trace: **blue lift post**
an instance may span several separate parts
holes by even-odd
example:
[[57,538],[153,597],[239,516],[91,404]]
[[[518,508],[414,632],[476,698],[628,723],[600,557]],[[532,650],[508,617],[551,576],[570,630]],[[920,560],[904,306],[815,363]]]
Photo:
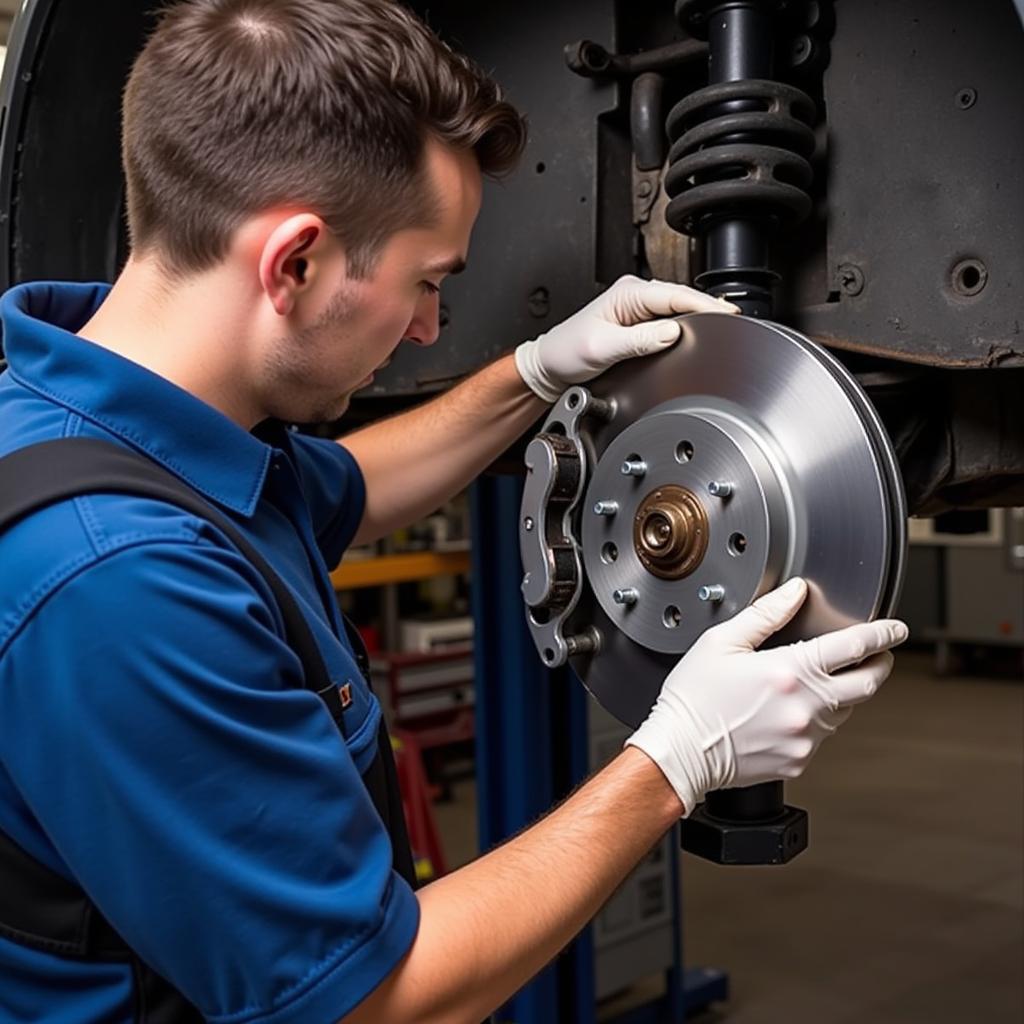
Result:
[[[472,491],[474,649],[476,688],[476,760],[480,848],[484,852],[536,820],[585,776],[587,767],[586,711],[583,689],[570,681],[567,670],[548,671],[542,665],[525,624],[520,585],[522,575],[517,540],[522,482],[518,476],[482,476]],[[594,1024],[593,941],[588,928],[558,959],[497,1012],[497,1021],[518,1024]]]
[[[479,478],[472,491],[473,597],[476,696],[476,761],[480,850],[485,851],[528,826],[588,775],[587,700],[583,686],[565,669],[550,671],[543,667],[526,626],[520,587],[522,573],[517,542],[522,478],[490,475]],[[495,1019],[505,1024],[596,1024],[593,935],[588,927],[560,957],[500,1010]],[[666,996],[617,1019],[616,1024],[683,1022],[687,1009],[697,1010],[728,997],[728,976],[721,971],[701,968],[683,970],[681,919],[677,909],[674,966],[668,974]],[[678,842],[673,843],[674,907],[681,908]]]

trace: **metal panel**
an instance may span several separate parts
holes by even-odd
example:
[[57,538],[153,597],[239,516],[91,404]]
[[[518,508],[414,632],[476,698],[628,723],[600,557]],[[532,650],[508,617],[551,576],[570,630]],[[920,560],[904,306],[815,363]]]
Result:
[[828,136],[826,159],[828,221],[827,294],[815,293],[803,281],[793,325],[830,345],[922,362],[952,366],[1024,365],[1024,339],[1021,334],[1019,283],[1024,277],[1024,137],[1021,127],[1021,99],[1024,93],[1024,30],[1009,0],[970,4],[944,0],[861,0],[835,3],[836,25],[825,83]]

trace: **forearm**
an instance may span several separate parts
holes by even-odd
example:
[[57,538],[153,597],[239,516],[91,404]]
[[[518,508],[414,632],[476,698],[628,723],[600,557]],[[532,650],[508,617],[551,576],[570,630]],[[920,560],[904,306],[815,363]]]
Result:
[[411,952],[385,982],[346,1019],[346,1024],[385,1020],[475,1024],[499,1006],[555,956],[595,913],[630,871],[684,810],[659,768],[643,752],[630,748],[552,813],[519,836],[467,866],[420,890],[421,924]]
[[462,490],[540,416],[546,406],[523,385],[511,356],[507,356],[481,370],[445,394],[406,413],[369,426],[344,438],[342,442],[353,455],[367,478],[367,506],[356,541],[360,543],[379,538],[426,515]]

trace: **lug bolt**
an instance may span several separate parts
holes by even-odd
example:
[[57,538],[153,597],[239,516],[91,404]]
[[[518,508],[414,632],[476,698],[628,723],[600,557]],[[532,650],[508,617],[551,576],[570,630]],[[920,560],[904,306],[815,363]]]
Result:
[[524,527],[527,532],[531,532],[534,528],[534,522],[533,518],[528,516],[524,520]]
[[616,514],[619,508],[618,502],[613,500],[599,500],[594,504],[593,509],[594,514],[600,516],[612,516]]
[[645,461],[641,459],[628,459],[622,463],[621,471],[623,475],[638,477],[643,477],[647,471],[647,465]]
[[708,490],[709,494],[715,497],[724,498],[729,497],[733,492],[733,485],[728,482],[713,480],[708,485]]
[[701,586],[698,592],[698,597],[701,601],[717,603],[723,601],[725,594],[725,589],[721,584]]
[[636,588],[623,588],[614,590],[612,597],[615,603],[620,605],[631,606],[638,602],[639,594]]

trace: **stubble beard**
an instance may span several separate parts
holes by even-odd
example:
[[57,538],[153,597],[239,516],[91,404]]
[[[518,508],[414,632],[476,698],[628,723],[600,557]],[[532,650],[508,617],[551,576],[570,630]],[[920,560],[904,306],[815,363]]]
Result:
[[345,324],[351,317],[354,304],[351,286],[341,285],[315,322],[292,336],[279,339],[272,347],[265,366],[269,408],[273,417],[284,422],[300,424],[325,423],[339,419],[348,409],[357,381],[347,390],[331,395],[322,393],[317,384],[318,370],[324,363],[323,354],[344,344]]

